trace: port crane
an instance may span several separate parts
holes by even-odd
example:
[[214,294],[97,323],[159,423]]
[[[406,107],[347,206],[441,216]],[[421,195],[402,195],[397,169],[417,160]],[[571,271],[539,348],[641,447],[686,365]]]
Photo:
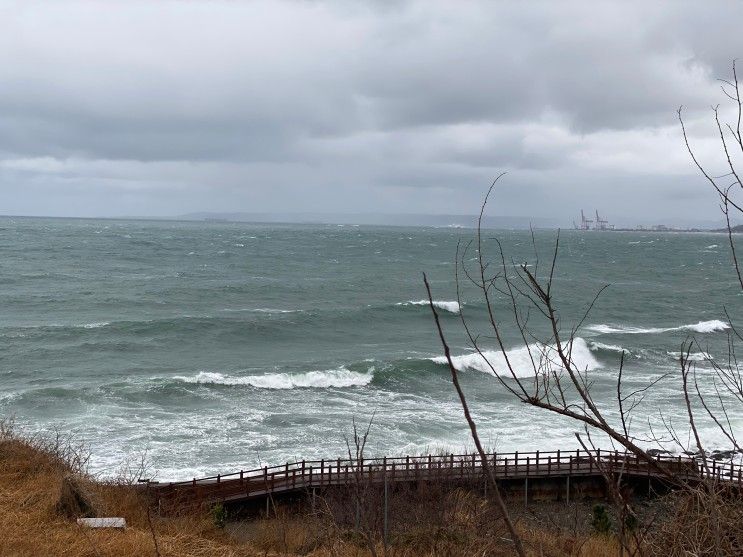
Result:
[[590,230],[590,226],[593,222],[592,220],[587,218],[585,215],[583,210],[581,210],[581,221],[580,226],[578,225],[574,222],[574,228],[578,230]]
[[601,219],[601,218],[597,210],[595,212],[596,219],[595,230],[606,230],[609,228],[608,221],[604,219]]
[[614,225],[609,224],[609,221],[601,217],[597,210],[595,210],[595,220],[587,217],[582,209],[581,212],[581,219],[579,224],[576,224],[573,220],[574,229],[584,231],[593,230],[602,231],[609,230],[614,230]]

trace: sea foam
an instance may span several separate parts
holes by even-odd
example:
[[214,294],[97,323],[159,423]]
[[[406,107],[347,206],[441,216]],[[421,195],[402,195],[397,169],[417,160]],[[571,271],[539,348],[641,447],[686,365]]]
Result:
[[343,367],[335,369],[320,371],[312,371],[301,373],[279,373],[259,375],[239,376],[231,376],[216,372],[200,372],[194,376],[187,377],[183,376],[176,376],[175,379],[187,383],[213,385],[240,386],[250,386],[263,389],[323,388],[342,388],[368,385],[373,379],[373,367],[366,373],[353,372]]
[[83,325],[82,327],[86,329],[92,329],[104,327],[110,325],[110,322],[95,322],[93,323],[88,323]]
[[[534,375],[534,365],[544,372],[563,369],[555,346],[551,345],[532,344],[528,346],[523,346],[506,351],[508,361],[518,377],[529,377]],[[474,370],[489,374],[495,373],[506,376],[511,376],[503,352],[499,350],[488,350],[481,353],[475,353],[453,356],[452,361],[458,371]],[[587,370],[593,370],[602,367],[600,363],[593,355],[584,339],[577,337],[573,342],[570,357],[574,367],[582,371]],[[439,356],[430,359],[436,364],[447,364],[446,356]],[[569,347],[566,342],[565,349]]]
[[242,312],[263,313],[270,314],[281,314],[300,313],[304,311],[300,309],[288,309],[266,308],[225,308],[221,311],[228,312],[235,312],[233,313]]
[[[461,311],[460,304],[456,301],[444,301],[434,300],[433,304],[435,307],[451,313],[457,314]],[[395,305],[402,306],[428,306],[430,302],[427,300],[420,300],[418,301],[414,301],[400,302]]]
[[[687,361],[693,361],[697,362],[708,361],[714,360],[713,359],[712,355],[706,352],[695,352],[691,353],[683,353],[684,356]],[[682,352],[667,352],[667,354],[677,361],[682,357]]]
[[722,331],[730,328],[729,324],[719,320],[712,320],[708,321],[701,321],[696,324],[692,325],[687,325],[681,328],[701,333],[709,333],[713,332]]
[[621,346],[617,345],[610,344],[606,344],[598,342],[590,341],[589,346],[592,351],[598,350],[602,350],[616,352],[627,352],[627,350]]
[[655,327],[646,328],[630,326],[602,324],[590,325],[586,327],[587,330],[603,334],[655,334],[678,331],[688,331],[700,333],[709,333],[722,331],[730,328],[729,324],[719,320],[711,320],[707,321],[701,321],[695,324],[691,324],[674,327],[667,327],[663,328]]

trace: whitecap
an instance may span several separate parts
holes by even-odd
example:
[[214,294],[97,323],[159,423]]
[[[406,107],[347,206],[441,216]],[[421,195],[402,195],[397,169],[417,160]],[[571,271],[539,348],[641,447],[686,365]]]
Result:
[[677,330],[677,328],[644,328],[629,326],[602,324],[588,325],[586,329],[590,331],[602,334],[650,334],[666,332],[673,330]]
[[730,325],[720,320],[710,320],[708,321],[701,321],[695,324],[691,324],[674,327],[650,327],[646,328],[640,327],[619,325],[601,324],[588,325],[586,329],[590,331],[602,334],[654,334],[678,331],[688,331],[700,333],[709,333],[722,331],[728,329]]
[[92,322],[94,323],[90,323],[82,325],[83,328],[88,329],[92,329],[104,327],[110,325],[110,323],[108,322]]
[[221,311],[228,312],[250,312],[255,313],[278,314],[286,314],[304,312],[300,309],[287,309],[265,308],[225,308]]
[[[563,369],[556,347],[552,345],[533,344],[528,346],[523,346],[506,351],[509,363],[518,377],[530,377],[534,375],[534,365],[538,366],[539,372],[548,372]],[[458,371],[474,370],[489,374],[497,373],[508,377],[510,373],[503,351],[497,350],[488,350],[481,353],[464,354],[452,357],[452,362]],[[576,337],[573,342],[570,357],[572,365],[580,371],[600,369],[602,364],[594,357],[584,339]],[[440,356],[429,359],[438,364],[447,364],[446,356]],[[565,349],[569,349],[566,342]]]
[[711,320],[709,321],[701,321],[696,324],[692,325],[687,325],[681,328],[683,329],[690,330],[695,332],[704,333],[709,333],[713,332],[722,331],[730,328],[729,324],[719,320]]
[[627,352],[622,346],[609,344],[599,343],[601,342],[589,341],[589,347],[592,351],[595,350],[602,350],[618,352]]
[[[456,301],[444,301],[434,300],[433,303],[435,307],[451,313],[458,314],[461,309],[460,304]],[[395,305],[402,306],[428,306],[430,302],[427,300],[420,300],[418,301],[414,301],[400,302]]]
[[711,250],[717,248],[718,246],[717,244],[713,244],[708,246],[704,249],[708,250]]
[[[694,352],[692,353],[684,354],[685,359],[689,361],[693,361],[697,362],[708,361],[712,360],[713,358],[709,353],[705,352]],[[682,354],[681,352],[667,352],[667,354],[677,361],[681,358]]]
[[250,386],[263,389],[325,388],[343,388],[368,385],[373,379],[375,369],[371,368],[367,373],[354,372],[341,367],[336,369],[298,373],[277,373],[260,375],[232,376],[216,372],[200,372],[194,376],[176,376],[175,379],[186,383],[197,384],[235,386]]

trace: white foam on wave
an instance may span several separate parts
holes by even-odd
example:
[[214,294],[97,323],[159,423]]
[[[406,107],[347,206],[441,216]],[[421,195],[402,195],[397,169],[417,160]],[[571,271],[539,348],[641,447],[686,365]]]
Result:
[[708,246],[704,249],[711,250],[717,248],[718,246],[717,244],[713,244]]
[[654,327],[646,328],[630,326],[602,324],[590,325],[586,327],[587,330],[603,334],[654,334],[678,331],[688,331],[700,333],[709,333],[722,331],[730,328],[729,324],[719,320],[711,320],[707,321],[701,321],[695,324],[691,324],[674,327],[668,327],[662,328]]
[[371,367],[367,373],[354,372],[343,367],[336,369],[298,373],[282,373],[242,376],[231,376],[216,372],[200,372],[194,376],[176,376],[175,379],[186,383],[197,384],[235,386],[249,386],[264,389],[324,388],[343,388],[368,385],[373,379],[374,371]]
[[83,328],[88,329],[92,329],[104,327],[110,325],[110,323],[108,322],[96,322],[92,323],[89,323],[82,325]]
[[[451,313],[458,314],[461,310],[460,304],[456,301],[446,301],[434,300],[433,304],[435,307]],[[414,301],[400,302],[395,305],[402,306],[429,306],[429,300],[420,300],[418,301]]]
[[287,309],[265,308],[226,308],[221,311],[228,312],[247,312],[258,313],[277,314],[281,314],[298,313],[304,311],[299,309]]
[[618,352],[627,352],[622,346],[609,344],[600,343],[600,342],[591,341],[589,344],[589,348],[592,350],[602,350]]
[[689,330],[701,333],[708,333],[721,331],[726,330],[730,328],[729,324],[719,320],[711,320],[709,321],[701,321],[696,324],[692,325],[687,325],[682,328],[688,330]]
[[[695,352],[688,354],[684,353],[685,358],[689,361],[701,362],[704,361],[710,361],[714,359],[709,353],[705,352]],[[681,352],[667,352],[667,354],[677,361],[681,358],[682,354]]]
[[[508,361],[518,377],[529,377],[534,375],[535,364],[541,372],[556,371],[563,368],[555,346],[551,345],[532,344],[528,346],[523,346],[506,351]],[[459,371],[474,370],[489,374],[494,374],[493,369],[498,375],[511,376],[504,354],[499,350],[488,350],[481,353],[465,354],[451,357],[454,367]],[[586,341],[579,337],[575,337],[570,354],[571,362],[580,371],[598,369],[602,367],[601,363],[593,356]],[[429,359],[438,364],[447,364],[446,356],[440,356]],[[565,350],[569,349],[566,343]]]
[[628,326],[619,326],[604,324],[587,325],[586,329],[590,331],[602,334],[611,334],[615,333],[620,334],[652,334],[666,332],[674,330],[678,330],[678,328],[644,328]]

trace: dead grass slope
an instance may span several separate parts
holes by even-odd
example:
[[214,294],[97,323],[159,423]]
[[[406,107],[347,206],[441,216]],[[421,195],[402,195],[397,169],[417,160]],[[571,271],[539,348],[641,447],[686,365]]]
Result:
[[[85,474],[87,458],[83,449],[58,436],[51,440],[17,435],[5,424],[0,424],[0,556],[77,556],[106,557],[149,555],[195,557],[209,556],[306,555],[315,557],[357,555],[369,555],[368,541],[351,526],[340,523],[329,513],[301,513],[279,508],[275,516],[231,524],[225,529],[218,528],[208,512],[175,517],[159,517],[149,513],[146,494],[134,485],[97,481]],[[486,503],[471,494],[456,493],[441,497],[441,519],[401,522],[386,553],[391,556],[468,555],[510,555],[509,545]],[[612,537],[570,534],[521,520],[520,529],[531,554],[550,556],[591,556],[616,555],[619,549]],[[75,518],[85,516],[120,516],[127,519],[127,530],[91,530],[78,526]],[[380,540],[376,542],[377,555],[386,554]],[[437,499],[433,498],[422,505],[434,505]],[[405,514],[412,519],[412,510]]]

